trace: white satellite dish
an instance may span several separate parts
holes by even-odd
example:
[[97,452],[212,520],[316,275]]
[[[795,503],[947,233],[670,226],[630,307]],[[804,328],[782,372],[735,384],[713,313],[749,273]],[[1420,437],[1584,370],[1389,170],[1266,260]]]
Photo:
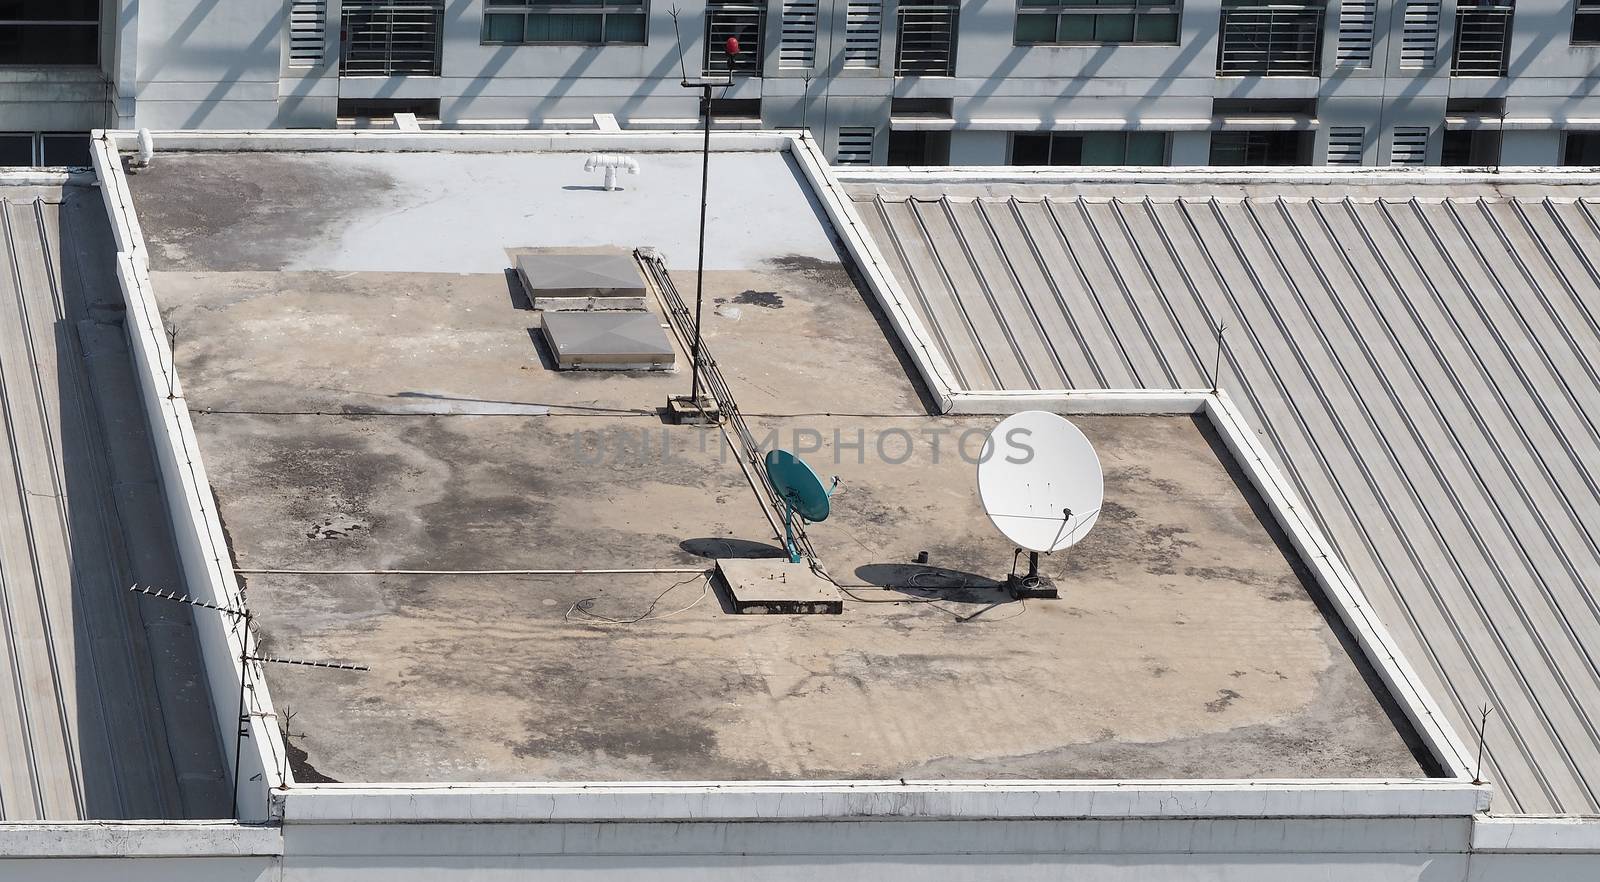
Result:
[[1024,577],[1013,574],[1007,583],[1014,595],[1056,597],[1055,587],[1037,573],[1038,556],[1067,548],[1081,540],[1097,521],[1104,495],[1103,473],[1094,447],[1075,425],[1054,413],[1028,410],[1005,418],[991,431],[977,469],[978,493],[987,514],[998,530],[1019,547],[1030,552],[1029,572]]

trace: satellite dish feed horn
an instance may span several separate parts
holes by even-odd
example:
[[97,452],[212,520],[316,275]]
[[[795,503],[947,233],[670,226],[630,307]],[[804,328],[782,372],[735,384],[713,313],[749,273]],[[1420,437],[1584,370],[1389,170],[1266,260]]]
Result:
[[793,517],[797,515],[807,522],[825,521],[830,512],[830,496],[840,481],[835,476],[827,487],[808,464],[794,454],[784,450],[774,450],[765,455],[765,464],[769,480],[773,489],[784,504],[785,547],[790,563],[799,563],[802,558],[794,540]]
[[1026,411],[1005,418],[990,432],[977,468],[978,491],[986,513],[997,529],[1020,549],[1029,551],[1029,568],[1026,575],[1011,574],[1007,581],[1008,590],[1015,596],[1056,597],[1055,585],[1038,571],[1038,556],[1065,549],[1079,542],[1096,523],[1104,496],[1103,473],[1095,449],[1079,429],[1061,416],[1041,411]]

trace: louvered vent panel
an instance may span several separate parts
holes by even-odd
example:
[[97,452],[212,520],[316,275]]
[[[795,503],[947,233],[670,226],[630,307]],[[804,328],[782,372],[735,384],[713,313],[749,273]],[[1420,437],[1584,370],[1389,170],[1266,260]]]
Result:
[[809,69],[814,66],[815,58],[817,27],[817,3],[813,0],[796,0],[796,2],[785,2],[782,7],[782,32],[779,50],[779,67],[786,69]]
[[1336,60],[1338,64],[1365,67],[1371,66],[1376,8],[1376,0],[1342,0],[1339,9],[1339,28]]
[[1396,127],[1391,154],[1391,164],[1398,165],[1418,166],[1425,165],[1429,132],[1428,127]]
[[835,163],[841,165],[870,165],[872,161],[873,145],[875,129],[871,127],[841,127]]
[[326,0],[291,0],[289,10],[289,68],[318,68],[325,60],[327,5]]
[[1362,151],[1365,132],[1364,127],[1330,127],[1326,161],[1330,165],[1351,165],[1358,166],[1362,164]]
[[1437,0],[1413,0],[1405,5],[1401,53],[1401,66],[1407,68],[1430,68],[1435,62],[1440,7]]
[[882,4],[879,0],[867,0],[860,2],[847,3],[845,37],[844,64],[845,68],[877,68],[881,65],[880,48],[881,44]]

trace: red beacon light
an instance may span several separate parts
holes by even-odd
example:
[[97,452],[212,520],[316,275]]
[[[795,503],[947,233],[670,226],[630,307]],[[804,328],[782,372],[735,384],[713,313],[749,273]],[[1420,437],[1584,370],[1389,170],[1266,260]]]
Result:
[[725,43],[725,47],[726,53],[730,58],[735,57],[740,53],[740,46],[737,38],[730,36]]

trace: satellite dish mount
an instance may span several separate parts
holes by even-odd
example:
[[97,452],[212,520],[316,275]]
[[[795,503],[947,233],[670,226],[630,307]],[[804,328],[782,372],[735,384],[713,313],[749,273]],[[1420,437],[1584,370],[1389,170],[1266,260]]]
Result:
[[1007,591],[1012,597],[1028,597],[1054,599],[1058,597],[1059,593],[1054,580],[1040,573],[1038,567],[1040,552],[1029,551],[1029,563],[1027,573],[1019,575],[1016,571],[1009,574],[1005,583]]
[[[1005,584],[1009,594],[1014,597],[1033,597],[1054,599],[1058,597],[1058,591],[1053,579],[1039,572],[1040,551],[1018,547],[1016,552],[1028,551],[1028,568],[1026,573],[1019,575],[1014,569],[1008,576]],[[1072,517],[1072,510],[1066,509],[1063,513],[1063,524],[1069,523]]]

